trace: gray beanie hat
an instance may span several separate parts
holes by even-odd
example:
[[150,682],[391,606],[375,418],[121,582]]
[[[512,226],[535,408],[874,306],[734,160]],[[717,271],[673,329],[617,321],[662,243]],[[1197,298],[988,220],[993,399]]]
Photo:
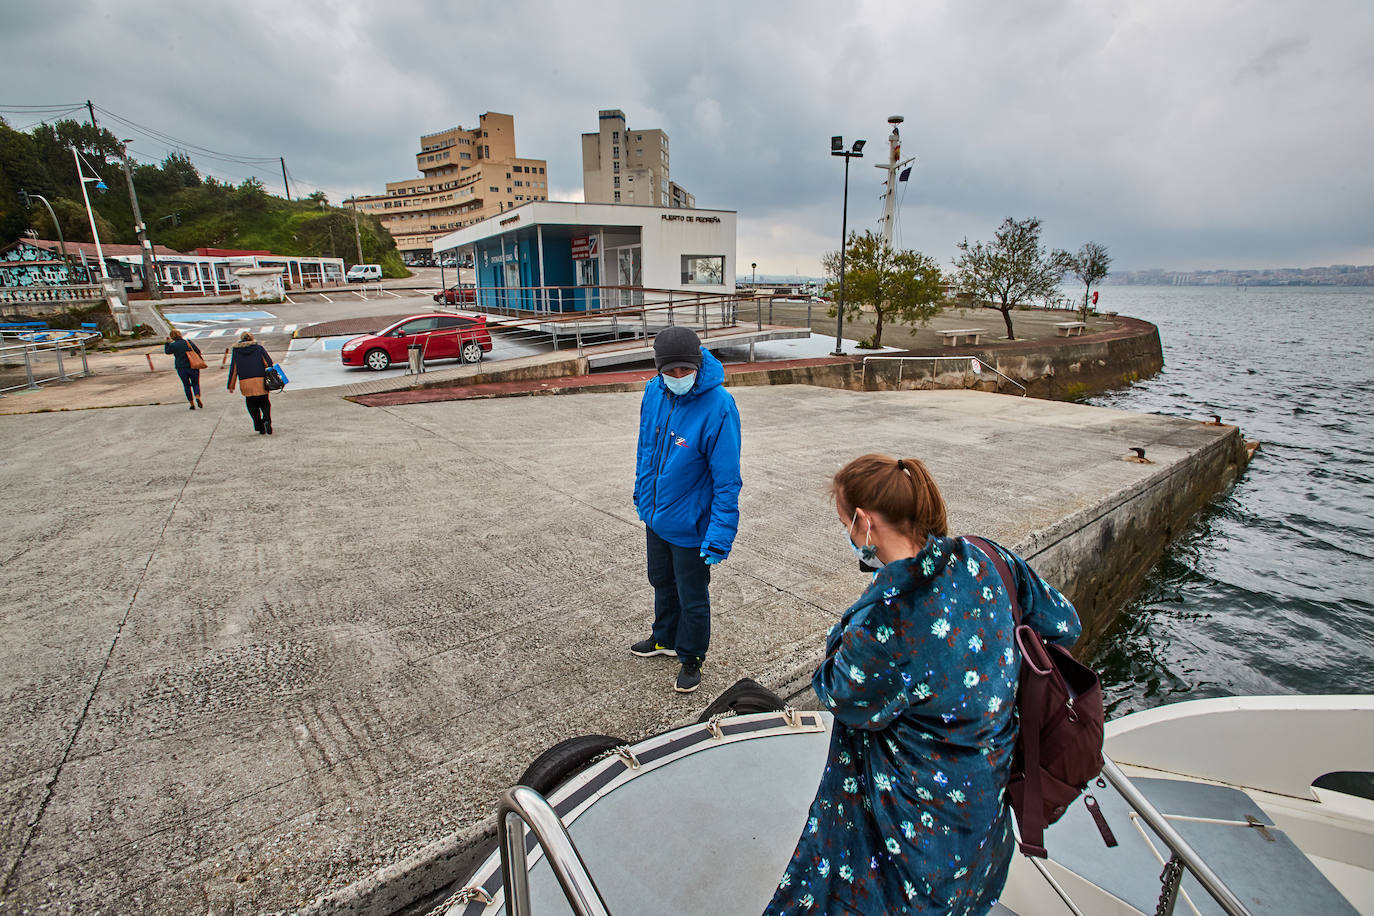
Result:
[[691,328],[675,325],[662,330],[655,336],[654,345],[656,370],[661,371],[681,367],[699,370],[701,363],[700,339]]

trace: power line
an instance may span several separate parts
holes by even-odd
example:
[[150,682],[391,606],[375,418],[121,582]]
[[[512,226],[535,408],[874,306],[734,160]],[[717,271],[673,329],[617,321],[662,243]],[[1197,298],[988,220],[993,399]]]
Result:
[[150,139],[193,150],[208,156],[242,164],[256,164],[276,161],[278,157],[266,156],[245,156],[231,154],[197,145],[126,118],[100,106],[96,106],[101,113],[135,130],[143,133]]
[[[53,120],[58,120],[64,116],[80,110],[82,106],[78,106],[55,114],[51,114],[37,121],[20,128],[14,128],[20,132],[27,132],[38,126]],[[32,114],[37,112],[31,112],[27,114]]]

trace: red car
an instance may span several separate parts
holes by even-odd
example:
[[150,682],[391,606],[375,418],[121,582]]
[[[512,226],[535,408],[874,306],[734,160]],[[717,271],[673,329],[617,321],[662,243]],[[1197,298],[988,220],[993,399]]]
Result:
[[375,334],[353,338],[344,344],[341,353],[342,365],[368,368],[379,372],[394,363],[407,363],[408,347],[413,344],[421,344],[424,360],[453,359],[471,363],[480,361],[483,354],[492,350],[492,338],[487,328],[485,316],[464,316],[436,313],[408,317]]
[[475,288],[456,285],[434,294],[433,298],[436,303],[443,302],[448,304],[471,303],[476,303]]

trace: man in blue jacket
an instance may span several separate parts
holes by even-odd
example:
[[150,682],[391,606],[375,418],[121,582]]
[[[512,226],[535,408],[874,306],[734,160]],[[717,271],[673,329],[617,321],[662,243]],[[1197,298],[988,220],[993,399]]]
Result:
[[634,502],[640,519],[646,524],[648,580],[656,592],[652,635],[630,647],[635,656],[675,656],[682,662],[674,690],[685,693],[696,690],[710,639],[709,568],[727,558],[738,530],[740,477],[740,419],[734,400],[723,386],[724,372],[720,362],[702,346],[692,329],[673,325],[655,335],[655,361],[659,374],[647,384],[641,403]]

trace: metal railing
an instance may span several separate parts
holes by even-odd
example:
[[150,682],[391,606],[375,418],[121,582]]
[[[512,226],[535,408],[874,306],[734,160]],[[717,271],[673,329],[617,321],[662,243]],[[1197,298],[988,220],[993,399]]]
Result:
[[[571,341],[580,355],[591,340],[610,347],[627,337],[632,339],[630,346],[641,346],[666,327],[677,325],[690,327],[707,340],[715,334],[754,326],[760,330],[775,323],[769,296],[721,293],[698,294],[633,287],[533,287],[511,289],[512,293],[526,292],[535,293],[576,289],[597,294],[592,308],[563,311],[546,311],[485,305],[480,302],[443,303],[436,309],[488,316],[487,330],[507,343],[543,350],[558,350]],[[616,299],[610,293],[634,292],[635,305],[608,305]]]
[[520,827],[521,821],[533,833],[537,844],[542,850],[575,916],[610,916],[609,910],[566,828],[545,798],[532,788],[517,785],[503,793],[496,812],[507,916],[532,916],[524,829]]
[[[86,344],[89,340],[101,338],[99,333],[60,330],[16,334],[0,333],[0,392],[38,388],[45,382],[68,381],[75,377],[86,377],[92,375],[88,365]],[[81,361],[81,371],[74,374],[67,366],[64,351]],[[22,337],[36,337],[40,335],[63,335],[52,339],[23,340]],[[23,365],[23,382],[7,383],[11,377],[18,379],[18,368]],[[50,358],[52,369],[44,368]]]
[[1177,831],[1120,769],[1115,763],[1104,755],[1102,775],[1169,848],[1172,855],[1165,868],[1165,875],[1158,912],[1163,916],[1169,916],[1173,911],[1181,879],[1181,867],[1191,872],[1197,880],[1228,916],[1250,916],[1250,912],[1235,893],[1226,885]]
[[1024,398],[1029,393],[1025,385],[1007,376],[995,367],[986,363],[976,356],[943,356],[937,357],[899,356],[874,356],[864,357],[862,379],[865,390],[869,385],[869,361],[898,361],[898,370],[895,382],[899,385],[903,380],[903,369],[906,362],[926,363],[932,367],[932,371],[920,377],[932,380],[938,378],[937,364],[942,363],[962,364],[963,368],[961,388],[973,387],[971,376],[980,376],[985,369],[1019,390]]

